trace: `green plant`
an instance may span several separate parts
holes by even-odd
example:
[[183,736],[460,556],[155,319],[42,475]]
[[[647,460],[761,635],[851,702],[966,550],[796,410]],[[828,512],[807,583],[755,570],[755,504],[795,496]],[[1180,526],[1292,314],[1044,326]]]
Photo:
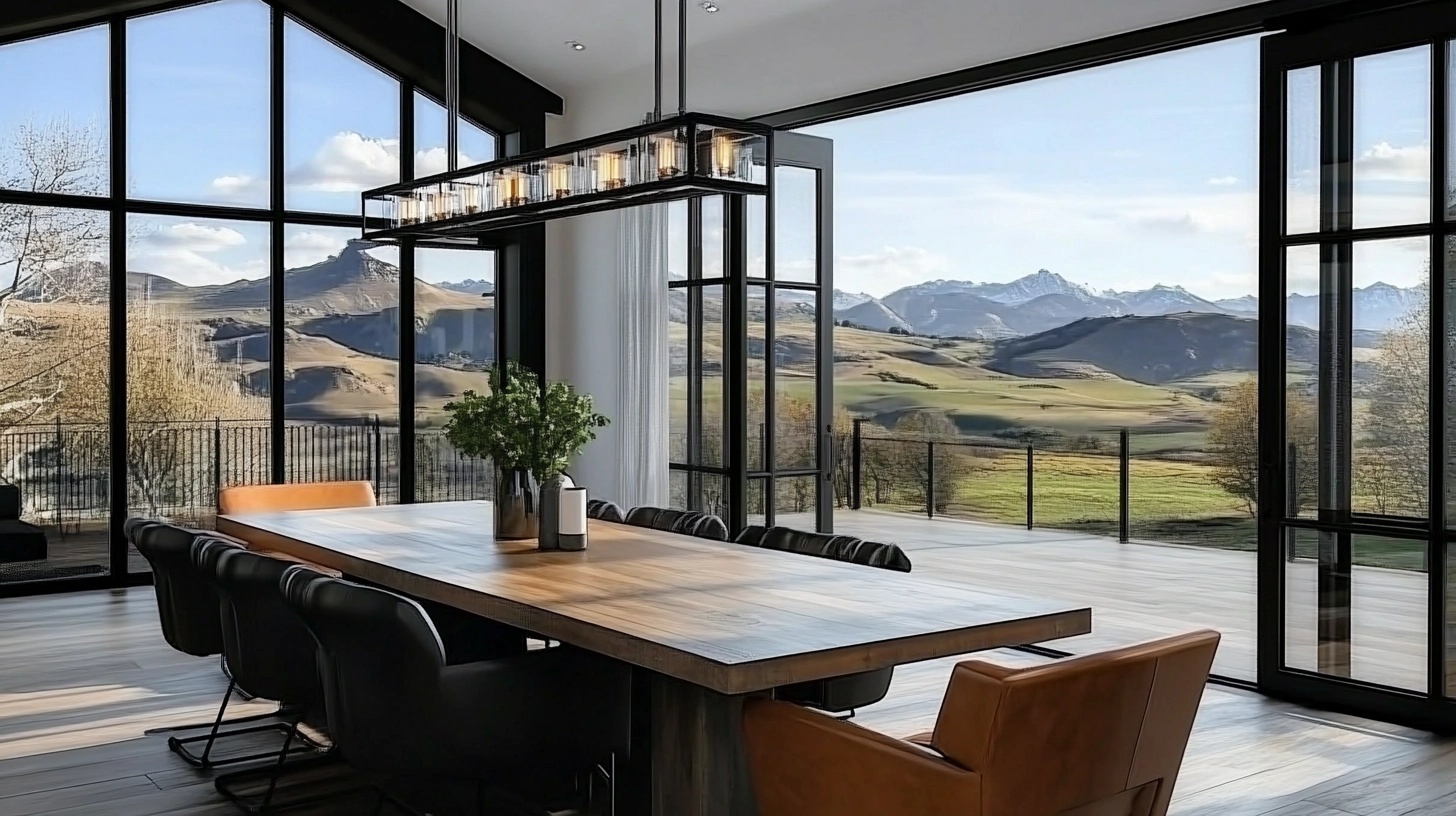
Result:
[[488,369],[490,389],[488,395],[466,390],[461,399],[445,404],[445,410],[451,415],[445,431],[450,443],[466,455],[491,459],[501,470],[525,469],[543,481],[561,473],[585,445],[596,438],[595,429],[605,427],[610,420],[594,411],[591,397],[580,393],[564,383],[552,383],[543,391],[540,380],[534,372],[515,361],[507,361]]

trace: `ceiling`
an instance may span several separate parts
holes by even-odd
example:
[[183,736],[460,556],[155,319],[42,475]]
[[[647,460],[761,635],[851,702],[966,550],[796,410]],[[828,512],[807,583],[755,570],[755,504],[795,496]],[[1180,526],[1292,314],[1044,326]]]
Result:
[[[752,116],[1245,5],[1254,0],[713,0],[721,10],[710,15],[699,6],[701,0],[689,0],[689,108],[739,116]],[[591,120],[590,127],[630,125],[652,106],[653,0],[461,0],[461,28],[465,39],[566,98],[568,118]],[[677,3],[665,0],[667,51],[666,108],[675,109]],[[446,0],[401,0],[440,23],[444,22]],[[577,52],[564,43],[579,40],[587,49]]]

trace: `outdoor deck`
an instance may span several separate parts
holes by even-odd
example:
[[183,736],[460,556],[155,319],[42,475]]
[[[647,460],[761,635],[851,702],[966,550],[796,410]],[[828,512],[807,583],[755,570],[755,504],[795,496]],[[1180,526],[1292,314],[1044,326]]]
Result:
[[[910,553],[917,575],[960,584],[1060,598],[1087,604],[1094,609],[1094,633],[1051,645],[1072,652],[1088,651],[1200,627],[1214,628],[1224,634],[1214,672],[1237,679],[1255,678],[1255,553],[1148,542],[1119,543],[1115,539],[1052,529],[1040,529],[868,510],[839,510],[835,530],[869,539],[897,542]],[[1425,690],[1426,610],[1426,574],[1417,572],[1356,566],[1353,581],[1352,622],[1352,675],[1357,678],[1415,690]],[[1317,669],[1315,640],[1317,611],[1315,563],[1302,560],[1289,564],[1288,661],[1299,668]],[[99,529],[70,530],[66,536],[52,536],[50,565],[106,564],[106,539]],[[778,523],[809,529],[814,525],[809,516],[780,515]],[[133,553],[134,569],[146,569],[145,562]]]

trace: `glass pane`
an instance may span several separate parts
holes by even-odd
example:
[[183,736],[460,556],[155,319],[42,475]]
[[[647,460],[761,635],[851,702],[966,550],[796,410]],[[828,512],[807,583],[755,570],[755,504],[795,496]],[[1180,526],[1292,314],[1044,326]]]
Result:
[[767,524],[768,494],[766,477],[748,480],[746,501],[747,505],[747,525],[762,525]]
[[[1321,398],[1319,375],[1320,342],[1318,329],[1321,312],[1320,277],[1320,249],[1316,246],[1290,247],[1286,253],[1285,410],[1284,453],[1285,457],[1287,513],[1292,516],[1313,516],[1318,512],[1320,414],[1317,407]],[[1245,458],[1248,478],[1252,480],[1257,470],[1257,428],[1253,436],[1255,447]]]
[[269,205],[270,128],[270,8],[256,0],[224,0],[169,12],[133,18],[127,21],[127,104],[129,196],[142,199],[265,208]]
[[724,276],[725,265],[724,222],[724,199],[718,195],[702,198],[702,250],[701,275],[705,278],[720,278]]
[[215,520],[217,491],[233,485],[268,483],[271,475],[269,426],[269,226],[263,223],[161,217],[131,216],[127,226],[136,239],[128,251],[127,334],[127,422],[128,508],[132,515],[169,519],[192,526],[211,528]]
[[775,525],[807,531],[817,531],[816,507],[818,486],[818,477],[808,477],[776,478],[775,501]]
[[776,168],[775,207],[775,280],[782,282],[818,283],[818,171],[803,167],[781,166]]
[[746,262],[749,278],[764,278],[767,274],[766,268],[767,224],[765,196],[747,196],[745,200],[746,208]]
[[445,404],[468,390],[484,391],[488,386],[485,370],[496,358],[496,332],[494,283],[495,253],[483,251],[424,248],[415,250],[415,314],[416,476],[418,501],[448,501],[490,498],[492,481],[489,462],[463,456],[444,438]]
[[1321,138],[1321,69],[1316,66],[1289,72],[1287,78],[1287,171],[1286,186],[1287,208],[1286,233],[1293,234],[1316,232],[1320,226]]
[[691,509],[689,494],[689,474],[684,471],[673,470],[669,472],[669,497],[667,507],[672,509],[683,510]]
[[1423,541],[1299,530],[1290,530],[1295,555],[1285,561],[1285,662],[1288,667],[1418,691],[1427,689],[1427,579],[1425,575],[1425,545]]
[[358,214],[361,206],[360,191],[399,181],[399,82],[290,19],[285,24],[285,57],[287,65],[285,96],[286,205],[290,210]]
[[[415,141],[414,174],[416,178],[447,172],[446,150],[448,141],[447,126],[447,111],[443,106],[421,93],[415,92]],[[460,168],[487,162],[496,159],[496,139],[489,133],[461,116],[460,121],[458,151]]]
[[1429,240],[1425,238],[1356,242],[1352,257],[1354,349],[1352,508],[1355,512],[1389,516],[1426,517],[1429,486],[1429,391],[1430,355]]
[[819,433],[817,414],[818,353],[816,335],[817,293],[783,289],[775,289],[776,307],[774,354],[775,388],[775,421],[774,468],[778,470],[816,468],[818,464]]
[[1456,237],[1447,237],[1445,241],[1442,259],[1444,272],[1443,294],[1445,306],[1446,328],[1444,333],[1446,369],[1445,401],[1446,405],[1445,448],[1447,505],[1446,527],[1456,526]]
[[1354,227],[1359,228],[1430,222],[1431,92],[1431,47],[1424,46],[1355,59],[1354,90]]
[[[1445,196],[1446,207],[1445,212],[1448,219],[1456,217],[1456,131],[1448,127],[1446,144],[1448,174],[1444,184],[1444,189],[1440,194]],[[1448,89],[1446,89],[1448,110],[1456,103],[1456,66],[1456,48],[1449,41],[1446,45],[1448,60]]]
[[686,280],[689,276],[689,201],[675,201],[666,203],[666,211],[668,219],[667,254],[668,274],[669,280]]
[[694,302],[700,295],[697,289],[675,288],[668,291],[668,358],[669,396],[669,462],[690,464],[689,428],[690,402],[690,382],[692,367],[689,357],[691,348],[689,316]]
[[0,109],[0,189],[80,195],[107,195],[109,188],[109,34],[105,25],[0,46],[0,77],[6,77]]
[[767,470],[772,460],[767,448],[766,424],[768,420],[767,399],[766,312],[766,287],[751,284],[748,288],[747,305],[748,309],[747,366],[747,459],[749,472]]
[[[106,213],[0,204],[0,292],[9,295],[0,305],[0,484],[19,488],[22,521],[36,527],[8,539],[0,568],[0,583],[105,575],[109,568],[109,295],[109,220]],[[3,228],[7,222],[28,224],[24,235]]]
[[357,240],[357,230],[293,226],[285,227],[285,357],[286,481],[372,480],[381,503],[397,500],[398,466],[397,380],[399,277],[397,248],[374,246]]
[[698,369],[702,403],[700,411],[699,460],[695,463],[709,466],[727,467],[727,449],[728,441],[723,421],[727,415],[724,361],[725,335],[723,316],[724,286],[706,286],[702,288],[702,330],[700,358]]

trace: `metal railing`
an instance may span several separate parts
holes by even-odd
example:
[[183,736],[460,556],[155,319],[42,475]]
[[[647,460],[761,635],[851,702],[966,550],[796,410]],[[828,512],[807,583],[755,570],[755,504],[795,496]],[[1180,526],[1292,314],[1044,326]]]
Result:
[[[215,516],[218,492],[226,487],[270,482],[271,436],[267,421],[217,419],[203,422],[132,423],[125,442],[127,504],[133,514],[200,523]],[[105,519],[109,516],[111,433],[104,425],[58,423],[13,427],[0,434],[0,482],[19,486],[26,519],[62,528]],[[355,423],[289,423],[285,428],[284,474],[287,482],[370,480],[381,503],[399,503],[401,461],[398,429],[374,419]],[[416,435],[416,501],[487,499],[493,495],[494,474],[490,462],[464,456],[438,431],[421,431]]]

